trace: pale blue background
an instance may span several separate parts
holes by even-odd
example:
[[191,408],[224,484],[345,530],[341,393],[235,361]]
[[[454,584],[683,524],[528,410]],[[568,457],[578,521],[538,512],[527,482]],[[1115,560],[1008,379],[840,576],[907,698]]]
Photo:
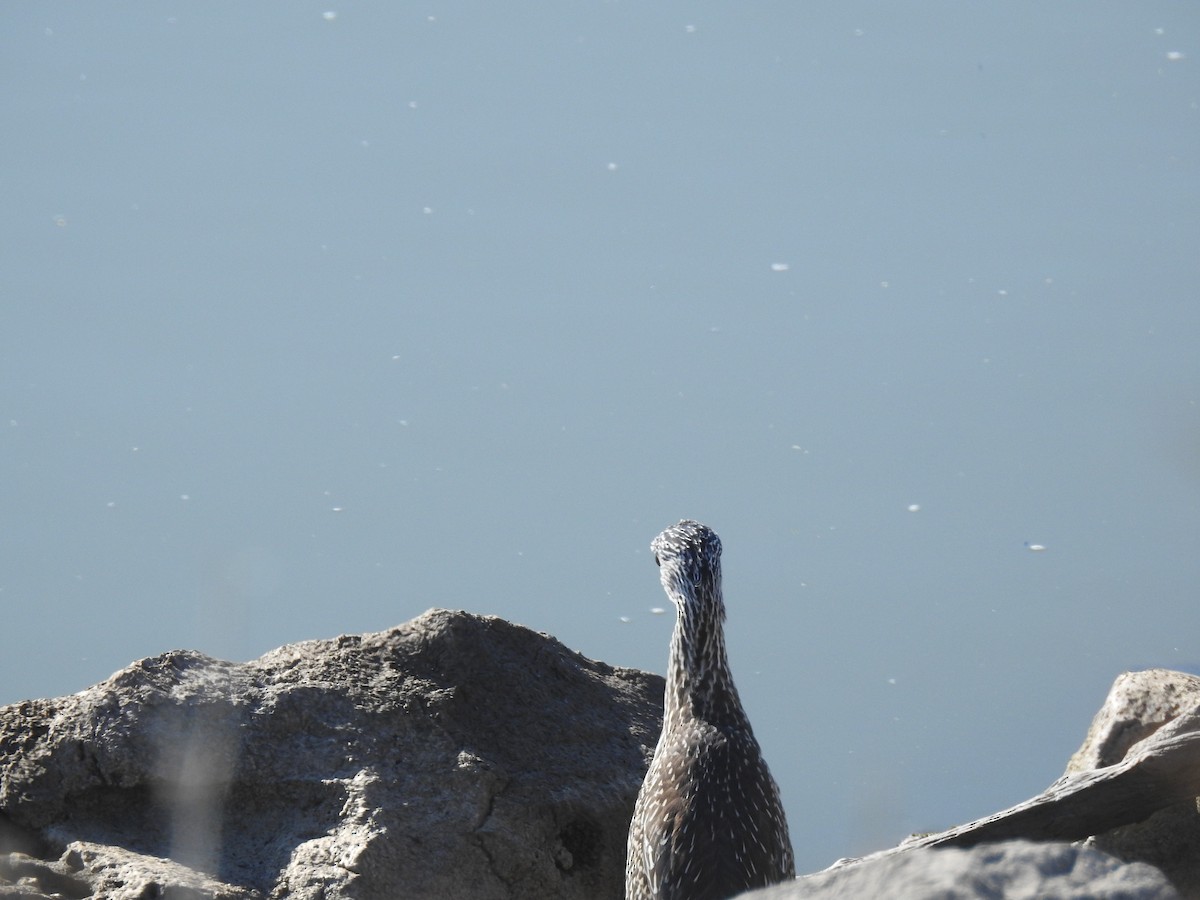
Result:
[[682,515],[706,520],[724,537],[731,655],[738,682],[785,797],[802,871],[986,813],[1030,796],[1058,776],[1113,679],[1122,669],[1197,663],[1200,508],[1200,77],[1200,13],[1194,4],[569,2],[5,4],[0,14],[0,210],[1,702],[74,692],[136,659],[180,646],[245,660],[287,641],[386,628],[437,605],[499,615],[550,633],[592,658],[663,672],[670,623],[647,542]]

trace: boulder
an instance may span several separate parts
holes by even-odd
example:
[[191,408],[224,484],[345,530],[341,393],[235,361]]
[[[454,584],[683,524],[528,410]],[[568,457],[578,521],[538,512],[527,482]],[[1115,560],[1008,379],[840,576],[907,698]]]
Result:
[[1068,844],[1015,841],[958,849],[917,849],[815,874],[790,883],[743,894],[745,900],[854,900],[861,898],[937,898],[941,900],[1044,900],[1048,898],[1088,900],[1178,900],[1179,895],[1160,871],[1143,863],[1125,863],[1094,849]]
[[135,663],[98,685],[66,698],[28,701],[0,708],[0,852],[0,896],[127,898],[398,898],[621,897],[625,845],[630,814],[661,724],[662,678],[587,660],[551,638],[493,617],[433,609],[411,622],[385,632],[287,645],[243,665],[180,650]]
[[[1136,865],[1139,880],[1151,866],[1162,872],[1181,897],[1200,899],[1200,823],[1196,799],[1200,794],[1200,678],[1175,671],[1154,670],[1120,675],[1093,721],[1083,746],[1072,757],[1065,774],[1042,793],[1015,806],[943,832],[912,837],[896,847],[862,859],[839,861],[831,871],[861,870],[863,879],[894,866],[921,867],[912,856],[954,848],[979,848],[985,855],[1012,842],[1041,841],[1048,849],[1063,841],[1083,842],[1081,849],[1106,851],[1110,858]],[[1054,895],[1063,897],[1118,896],[1087,887],[1077,892],[1060,882]],[[928,857],[930,867],[943,867],[947,857]],[[961,888],[965,893],[944,895],[970,897],[969,878]],[[908,863],[892,862],[908,856]],[[908,896],[926,896],[918,890]]]
[[[1159,729],[1200,707],[1200,676],[1153,668],[1145,671],[1123,673],[1117,678],[1103,706],[1094,718],[1084,743],[1069,762],[1068,773],[1120,764],[1137,744],[1152,737]],[[1196,797],[1189,796],[1157,811],[1143,821],[1118,827],[1089,838],[1088,844],[1122,859],[1147,862],[1163,870],[1185,897],[1200,898],[1200,814]]]
[[1143,670],[1123,673],[1116,678],[1101,708],[1094,717],[1084,742],[1068,762],[1066,773],[1072,774],[1114,765],[1122,761],[1132,747],[1181,715],[1200,705],[1200,676],[1160,669]]
[[[951,900],[1034,898],[1200,898],[1200,818],[1194,793],[1200,785],[1200,742],[1196,741],[1200,718],[1200,677],[1166,670],[1150,670],[1119,675],[1063,777],[1043,793],[1012,808],[938,834],[919,836],[866,859],[841,861],[832,868],[789,884],[746,894],[747,898],[910,898],[935,897]],[[1082,842],[1064,844],[1062,837]]]

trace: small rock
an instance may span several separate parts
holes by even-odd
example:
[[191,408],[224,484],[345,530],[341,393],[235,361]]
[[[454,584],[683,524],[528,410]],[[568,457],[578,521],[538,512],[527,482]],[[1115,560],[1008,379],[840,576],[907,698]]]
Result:
[[1163,725],[1200,704],[1200,677],[1170,670],[1153,669],[1143,671],[1122,673],[1114,682],[1103,705],[1094,717],[1083,744],[1070,759],[1066,770],[1068,774],[1112,765],[1121,761],[1132,746],[1156,731]]

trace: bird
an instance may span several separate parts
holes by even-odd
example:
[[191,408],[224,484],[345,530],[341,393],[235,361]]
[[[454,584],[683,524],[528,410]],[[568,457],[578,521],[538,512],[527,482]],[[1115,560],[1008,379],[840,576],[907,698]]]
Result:
[[721,582],[721,541],[708,526],[686,519],[666,529],[650,543],[664,589],[677,611],[670,644],[662,732],[638,796],[627,839],[626,900],[723,900],[747,890],[795,879],[794,854],[778,788],[766,765],[735,686],[729,667],[723,628],[725,613]]

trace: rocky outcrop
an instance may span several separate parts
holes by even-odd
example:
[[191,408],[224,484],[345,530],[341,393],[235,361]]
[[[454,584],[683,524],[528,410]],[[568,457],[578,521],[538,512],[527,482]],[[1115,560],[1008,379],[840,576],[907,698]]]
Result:
[[[1068,766],[1068,774],[1121,764],[1142,741],[1153,747],[1156,732],[1181,720],[1199,725],[1192,713],[1200,708],[1200,676],[1164,670],[1123,673],[1115,682],[1104,705],[1094,719],[1085,742]],[[1196,797],[1185,791],[1185,797],[1164,806],[1144,820],[1127,824],[1089,838],[1088,844],[1123,859],[1141,860],[1161,868],[1185,897],[1200,898],[1200,814]],[[1182,765],[1200,768],[1200,749]]]
[[[542,634],[490,617],[435,609],[392,631],[284,646],[250,663],[235,664],[180,650],[136,663],[100,684],[67,698],[28,701],[0,708],[0,897],[213,900],[431,898],[621,898],[625,843],[632,807],[660,726],[663,679],[590,661]],[[1200,795],[1200,677],[1153,671],[1121,675],[1066,775],[1039,796],[999,813],[755,895],[766,897],[1041,897],[1164,900],[1179,896],[1153,864],[1166,871],[1183,896],[1200,898],[1196,796]]]
[[915,837],[890,850],[861,859],[840,861],[831,869],[805,879],[778,896],[835,897],[858,895],[975,898],[995,897],[1171,897],[1200,898],[1200,824],[1196,799],[1200,794],[1200,678],[1177,672],[1153,670],[1120,675],[1093,721],[1083,746],[1074,754],[1063,777],[1040,794],[1013,807],[944,832]]
[[1114,765],[1122,761],[1134,745],[1151,736],[1163,726],[1200,706],[1200,677],[1185,673],[1160,669],[1123,673],[1117,677],[1101,708],[1094,717],[1084,742],[1069,761],[1065,774],[1070,775]]
[[6,844],[0,878],[13,886],[0,896],[262,898],[617,897],[622,893],[624,848],[629,818],[661,720],[663,679],[587,660],[550,638],[494,618],[435,609],[392,631],[284,646],[250,663],[232,664],[182,650],[136,663],[92,688],[65,698],[24,702],[0,709],[0,843]]
[[1161,871],[1143,863],[1125,863],[1093,849],[1072,844],[1013,841],[964,849],[918,849],[813,875],[796,882],[742,895],[748,900],[856,900],[863,898],[937,898],[941,900],[1045,900],[1051,898],[1087,900],[1177,900],[1178,895]]

